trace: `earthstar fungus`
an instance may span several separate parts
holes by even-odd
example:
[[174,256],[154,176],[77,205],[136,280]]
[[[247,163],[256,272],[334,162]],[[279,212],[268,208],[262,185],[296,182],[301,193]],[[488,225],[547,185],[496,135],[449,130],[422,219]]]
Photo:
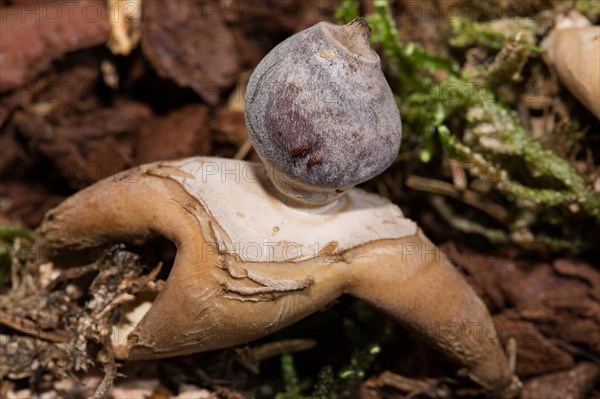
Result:
[[554,27],[542,42],[541,47],[545,49],[544,58],[549,67],[556,73],[561,82],[596,118],[600,119],[600,26],[591,26],[590,22],[582,15],[573,10],[567,14],[558,16]]
[[[250,81],[246,97],[246,118],[254,145],[266,164],[205,157],[147,164],[100,182],[74,195],[48,213],[39,230],[48,247],[65,249],[93,247],[112,242],[162,235],[177,245],[177,254],[170,275],[146,313],[137,316],[135,329],[115,350],[122,359],[154,359],[238,345],[266,335],[315,312],[346,292],[379,308],[466,367],[472,378],[500,398],[513,398],[520,386],[500,345],[487,309],[463,278],[411,220],[405,218],[399,208],[384,198],[351,187],[383,171],[396,158],[401,136],[400,117],[391,92],[381,72],[378,55],[368,47],[369,27],[360,18],[342,27],[322,22],[283,41],[260,63]],[[453,327],[453,333],[444,333],[444,327]]]

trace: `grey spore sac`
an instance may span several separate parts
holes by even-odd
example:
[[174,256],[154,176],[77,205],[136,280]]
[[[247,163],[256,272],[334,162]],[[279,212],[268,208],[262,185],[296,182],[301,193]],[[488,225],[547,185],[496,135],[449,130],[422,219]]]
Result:
[[285,179],[310,187],[335,190],[339,193],[380,173],[392,163],[398,152],[401,140],[401,120],[392,92],[381,70],[379,55],[369,45],[370,28],[364,19],[358,18],[346,25],[338,25],[322,22],[285,40],[273,49],[256,68],[249,82],[245,99],[246,120],[254,147],[265,163],[279,170]]

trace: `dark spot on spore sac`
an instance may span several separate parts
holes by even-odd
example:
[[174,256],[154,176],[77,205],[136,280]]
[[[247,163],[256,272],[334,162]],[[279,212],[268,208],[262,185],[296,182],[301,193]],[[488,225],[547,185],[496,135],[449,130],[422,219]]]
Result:
[[315,150],[316,142],[313,125],[309,119],[299,111],[299,107],[296,103],[299,88],[295,85],[290,85],[284,88],[281,94],[270,100],[267,105],[268,112],[265,119],[265,132],[274,132],[266,139],[273,142],[274,146],[280,154],[294,159],[304,157]]
[[315,166],[323,163],[323,157],[319,154],[314,154],[309,157],[306,164],[307,170],[309,170],[309,171]]
[[348,65],[351,72],[352,73],[356,73],[358,69],[358,68],[355,62],[349,60]]
[[291,153],[293,158],[295,158],[302,157],[306,155],[308,151],[308,147],[306,146],[302,146],[300,147],[296,147],[292,149]]

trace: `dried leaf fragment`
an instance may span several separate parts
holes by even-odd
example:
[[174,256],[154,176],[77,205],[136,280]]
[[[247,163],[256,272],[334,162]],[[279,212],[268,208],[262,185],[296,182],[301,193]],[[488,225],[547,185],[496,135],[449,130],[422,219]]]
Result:
[[173,1],[161,2],[153,0],[148,0],[143,2],[142,37],[141,42],[143,53],[161,77],[171,79],[181,86],[191,88],[210,104],[216,104],[222,90],[233,84],[239,70],[237,50],[235,46],[233,35],[222,23],[219,12],[209,12],[201,2],[181,1]]

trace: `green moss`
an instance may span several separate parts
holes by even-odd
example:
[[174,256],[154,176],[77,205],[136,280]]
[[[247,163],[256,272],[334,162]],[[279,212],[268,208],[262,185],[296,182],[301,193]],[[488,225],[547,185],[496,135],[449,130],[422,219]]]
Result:
[[585,14],[593,22],[600,20],[600,2],[597,0],[577,0],[575,3],[574,8],[578,11]]
[[477,23],[461,17],[457,17],[451,19],[451,25],[453,30],[454,36],[449,42],[453,47],[465,47],[475,45],[480,45],[499,50],[504,44],[507,39],[504,34],[493,28],[488,24]]
[[345,23],[349,22],[356,18],[360,16],[360,6],[358,2],[353,0],[343,0],[336,10],[335,14],[335,18],[340,21],[345,21]]
[[[535,45],[537,26],[531,18],[505,19],[485,22],[473,21],[458,16],[452,19],[453,37],[449,38],[449,44],[460,47],[483,46],[493,61],[473,69],[462,70],[454,60],[427,52],[419,44],[403,42],[399,37],[388,2],[384,0],[374,0],[375,12],[365,17],[373,29],[371,40],[381,53],[389,80],[398,102],[407,132],[418,136],[420,161],[426,163],[440,160],[435,151],[440,147],[444,154],[459,161],[476,165],[480,168],[467,168],[467,172],[473,179],[482,179],[481,171],[493,172],[494,179],[486,179],[493,189],[483,195],[502,194],[504,204],[513,204],[515,211],[512,220],[502,229],[458,222],[452,224],[463,231],[483,235],[493,242],[510,242],[525,246],[532,241],[551,250],[568,248],[576,252],[584,248],[575,236],[570,239],[534,235],[535,227],[550,220],[556,225],[568,225],[574,209],[578,210],[578,217],[585,215],[600,223],[600,197],[577,171],[569,160],[545,146],[521,125],[515,111],[498,99],[495,92],[502,85],[520,83],[522,68],[541,50]],[[356,15],[358,2],[346,0],[342,6],[354,13],[339,14],[346,18]],[[530,176],[524,179],[515,169],[515,158],[527,166]],[[576,6],[589,12],[595,10],[591,2],[581,2]],[[545,186],[539,181],[554,182]],[[524,217],[523,206],[530,216]]]
[[30,247],[34,239],[34,234],[30,230],[10,225],[0,224],[0,288],[10,283],[11,268],[14,256],[13,251],[16,240],[21,240],[21,242],[26,248]]
[[293,355],[289,354],[285,354],[281,356],[281,372],[285,388],[284,392],[279,393],[276,395],[276,399],[299,399],[306,398],[306,396],[302,395],[302,392],[307,390],[310,385],[310,380],[305,380],[301,382],[297,374],[294,363]]
[[[336,375],[332,367],[328,365],[322,368],[318,375],[317,380],[314,385],[307,379],[301,380],[297,374],[294,364],[293,357],[290,353],[281,356],[281,370],[285,388],[283,392],[278,393],[275,398],[280,399],[342,399],[348,397],[350,390],[366,377],[367,372],[380,352],[380,346],[377,344],[371,344],[364,348],[355,350],[347,366],[343,367]],[[310,389],[312,385],[312,392],[306,394]]]
[[345,336],[350,342],[349,349],[352,353],[348,363],[337,371],[330,365],[323,366],[319,372],[315,381],[300,377],[295,368],[292,355],[285,354],[281,358],[281,373],[284,384],[284,390],[276,395],[277,399],[343,399],[349,397],[353,388],[365,379],[381,351],[381,345],[392,337],[391,322],[373,308],[363,303],[357,303],[353,310],[353,319],[345,318],[343,323]]

